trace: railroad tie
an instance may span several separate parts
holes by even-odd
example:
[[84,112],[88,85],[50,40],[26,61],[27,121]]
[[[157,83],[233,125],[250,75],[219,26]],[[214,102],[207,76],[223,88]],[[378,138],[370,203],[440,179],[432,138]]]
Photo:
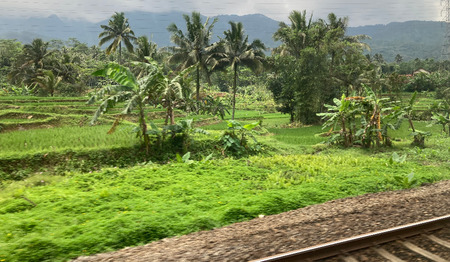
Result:
[[399,241],[402,245],[414,252],[432,260],[436,262],[448,262],[448,260],[442,258],[434,254],[415,245],[408,241]]
[[339,258],[345,262],[358,262],[358,260],[354,257],[350,255],[344,255],[346,256],[340,255]]
[[381,256],[388,260],[392,262],[405,262],[407,261],[403,260],[392,254],[383,248],[373,248],[373,250]]
[[450,242],[447,241],[437,237],[433,235],[426,235],[426,237],[434,242],[443,246],[450,249]]

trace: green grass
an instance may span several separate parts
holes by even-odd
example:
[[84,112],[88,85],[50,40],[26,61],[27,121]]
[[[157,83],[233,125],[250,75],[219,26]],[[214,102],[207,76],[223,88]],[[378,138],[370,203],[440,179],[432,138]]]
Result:
[[274,139],[280,142],[287,144],[298,145],[309,146],[317,144],[326,140],[326,138],[316,135],[323,132],[323,131],[321,126],[309,126],[311,127],[293,128],[286,129],[284,128],[269,128],[268,130],[275,135]]
[[82,127],[74,126],[69,126],[47,129],[34,129],[4,133],[0,133],[0,157],[4,157],[14,155],[36,153],[44,153],[50,151],[54,152],[68,150],[66,149],[76,150],[80,149],[122,147],[133,146],[139,141],[131,132],[131,127],[126,125],[122,125],[118,127],[116,132],[110,135],[106,134],[111,125],[104,125],[102,126],[86,126]]
[[86,97],[45,97],[27,96],[0,96],[0,101],[86,101],[89,99]]
[[301,155],[262,157],[252,157],[247,160],[217,160],[210,162],[189,164],[154,165],[122,169],[109,169],[99,172],[72,175],[68,177],[46,177],[45,174],[5,185],[0,194],[0,247],[0,260],[13,261],[63,261],[77,256],[96,253],[144,243],[166,237],[223,226],[238,221],[247,220],[262,214],[274,214],[334,199],[381,191],[399,189],[404,186],[395,181],[394,176],[403,176],[413,172],[420,183],[427,183],[450,178],[449,168],[422,166],[412,162],[390,164],[388,159],[352,154],[345,151],[341,154]]
[[[402,124],[400,129],[396,130],[389,130],[388,133],[391,137],[403,139],[412,139],[411,132],[412,134],[412,130],[410,129],[408,121],[404,120]],[[434,125],[429,127],[429,122],[425,121],[413,121],[414,126],[416,130],[418,130],[426,132],[431,132],[434,136],[442,134],[442,127],[437,125]]]
[[[285,125],[289,123],[289,116],[284,114],[276,113],[263,113],[256,111],[240,110],[236,110],[235,119],[238,122],[242,124],[247,124],[255,122],[262,119],[262,126],[265,128],[270,128],[279,127]],[[226,115],[225,120],[218,123],[211,124],[209,125],[201,127],[206,130],[226,130],[228,127],[226,121],[231,119],[231,115]]]

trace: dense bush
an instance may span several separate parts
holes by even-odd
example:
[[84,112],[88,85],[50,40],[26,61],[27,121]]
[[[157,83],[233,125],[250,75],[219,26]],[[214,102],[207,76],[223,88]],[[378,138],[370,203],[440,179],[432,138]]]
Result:
[[439,73],[435,73],[431,74],[427,73],[419,73],[414,76],[413,80],[408,83],[405,87],[405,91],[410,92],[434,91],[441,86],[441,82],[440,75]]

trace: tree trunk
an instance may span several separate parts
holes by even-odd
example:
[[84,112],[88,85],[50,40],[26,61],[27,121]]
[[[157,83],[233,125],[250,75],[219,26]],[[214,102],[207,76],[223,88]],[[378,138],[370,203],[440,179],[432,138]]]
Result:
[[170,124],[173,125],[175,124],[174,117],[174,111],[172,105],[172,104],[169,100],[168,111],[168,115],[170,119]]
[[200,101],[200,72],[199,65],[197,65],[196,72],[196,100],[199,101]]
[[235,65],[234,68],[234,74],[233,91],[232,108],[232,120],[234,120],[235,114],[236,95],[237,87],[237,65]]
[[148,155],[149,151],[149,147],[150,141],[149,136],[147,133],[147,126],[145,122],[145,115],[143,106],[142,103],[139,107],[139,120],[142,131],[142,133],[144,140],[144,144],[146,151],[146,155]]
[[349,146],[347,134],[346,127],[346,122],[344,117],[341,118],[342,129],[342,133],[344,140],[344,146],[347,147]]
[[206,70],[205,76],[206,74],[206,79],[209,86],[212,86],[211,75],[211,73],[207,71]]
[[122,64],[121,53],[121,44],[119,41],[119,64]]
[[412,130],[412,132],[416,132],[415,131],[414,125],[410,116],[408,116],[408,121]]
[[169,115],[168,108],[166,113],[164,125],[168,125],[169,117]]

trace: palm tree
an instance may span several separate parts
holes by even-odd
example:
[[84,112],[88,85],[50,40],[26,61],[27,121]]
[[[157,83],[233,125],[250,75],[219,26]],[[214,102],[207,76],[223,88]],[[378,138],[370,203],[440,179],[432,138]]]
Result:
[[106,52],[108,55],[115,52],[118,46],[119,48],[119,63],[121,63],[121,56],[122,40],[126,47],[129,52],[133,52],[133,46],[132,41],[136,40],[134,33],[129,26],[128,19],[125,17],[123,12],[120,13],[116,12],[109,21],[108,25],[101,25],[101,27],[104,31],[98,35],[100,39],[99,46],[100,46],[112,40],[114,41],[107,47]]
[[55,91],[59,85],[62,79],[63,78],[59,76],[55,76],[53,72],[50,70],[44,70],[41,75],[37,76],[34,80],[34,84],[41,87],[41,88],[45,90],[53,97]]
[[23,83],[28,84],[32,84],[34,80],[37,76],[44,68],[48,68],[49,57],[52,53],[48,48],[49,43],[42,40],[43,39],[38,38],[33,40],[31,44],[24,45],[23,49],[23,53],[19,56],[17,60],[14,64],[8,76],[11,81],[11,83],[16,84]]
[[221,51],[216,56],[216,63],[213,67],[219,69],[229,67],[233,70],[234,74],[233,85],[232,112],[232,118],[234,121],[238,74],[240,65],[248,67],[255,72],[263,68],[263,64],[265,45],[259,40],[255,40],[250,44],[248,44],[248,36],[244,36],[244,30],[241,22],[235,23],[230,21],[231,29],[224,32],[225,38],[221,40]]
[[29,65],[34,65],[35,69],[43,69],[44,67],[44,58],[45,58],[52,53],[48,50],[48,42],[44,42],[42,39],[38,38],[33,40],[31,44],[28,44],[24,45],[23,52],[24,62],[22,66],[23,67],[25,67]]
[[148,58],[152,59],[157,60],[158,56],[157,47],[156,43],[149,41],[148,37],[146,36],[141,36],[137,38],[136,42],[137,46],[135,52],[135,60],[141,62],[149,62]]
[[202,24],[200,13],[196,12],[192,12],[191,17],[187,15],[183,15],[186,22],[187,33],[183,33],[173,22],[167,29],[171,34],[172,32],[171,41],[177,46],[173,48],[174,55],[170,59],[171,62],[177,63],[181,62],[181,69],[184,69],[196,64],[196,99],[200,101],[200,71],[204,72],[208,82],[210,83],[208,66],[211,48],[210,41],[214,24],[218,21],[215,18],[210,25],[208,17],[205,23]]
[[311,37],[309,32],[313,25],[312,20],[312,14],[308,21],[306,18],[306,10],[301,13],[295,10],[290,13],[289,18],[291,24],[290,26],[283,22],[280,22],[279,29],[275,32],[273,36],[274,40],[282,42],[282,45],[276,51],[280,52],[283,55],[292,55],[297,58],[299,58],[301,50],[309,46]]

